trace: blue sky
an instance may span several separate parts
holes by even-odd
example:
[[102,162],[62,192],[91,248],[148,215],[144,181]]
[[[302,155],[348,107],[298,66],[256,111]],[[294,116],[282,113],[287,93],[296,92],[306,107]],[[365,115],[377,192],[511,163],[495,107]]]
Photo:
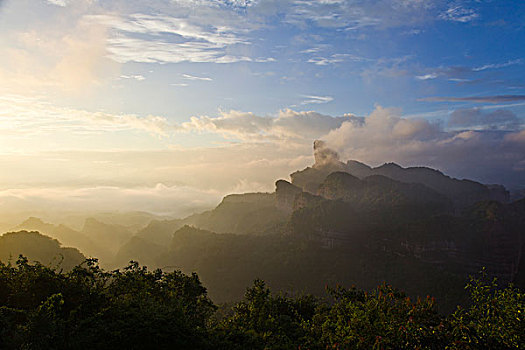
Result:
[[[314,139],[323,138],[346,159],[354,158],[376,165],[393,160],[403,165],[423,165],[437,167],[455,177],[470,177],[483,182],[500,182],[510,187],[525,187],[525,3],[520,1],[328,0],[152,0],[0,0],[0,161],[17,172],[0,176],[1,197],[12,203],[14,189],[30,191],[68,186],[100,195],[100,187],[109,186],[122,192],[138,187],[159,195],[159,184],[174,191],[173,202],[188,188],[195,198],[207,198],[196,204],[211,203],[230,191],[272,190],[273,181],[311,163],[311,146]],[[33,167],[43,170],[37,176]]]

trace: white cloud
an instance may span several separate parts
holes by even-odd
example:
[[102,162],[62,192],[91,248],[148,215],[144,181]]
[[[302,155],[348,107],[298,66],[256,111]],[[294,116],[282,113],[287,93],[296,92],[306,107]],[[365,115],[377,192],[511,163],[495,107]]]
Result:
[[200,77],[187,74],[182,74],[182,77],[185,79],[190,80],[207,81],[212,81],[213,79],[209,77]]
[[315,57],[311,58],[306,62],[311,63],[317,65],[324,66],[347,61],[359,62],[368,61],[373,61],[373,60],[355,55],[351,54],[334,54],[329,57]]
[[270,57],[254,60],[243,55],[237,55],[230,53],[234,47],[241,45],[247,45],[251,43],[246,35],[254,25],[246,22],[243,18],[238,16],[219,7],[215,8],[205,1],[203,4],[195,4],[195,13],[190,15],[184,10],[174,8],[166,12],[174,14],[153,15],[140,13],[116,15],[90,15],[85,18],[96,23],[100,23],[111,28],[114,34],[108,40],[108,47],[109,57],[120,63],[130,62],[161,63],[197,62],[230,63],[245,61],[271,61]]
[[253,61],[259,63],[263,63],[276,62],[276,59],[272,57],[266,57],[268,58],[260,57],[261,58],[257,58]]
[[310,104],[323,104],[328,103],[334,100],[333,97],[329,96],[321,96],[307,95],[302,96],[306,98],[308,98],[300,103],[303,105]]
[[465,23],[470,22],[478,18],[479,14],[475,12],[475,10],[463,7],[458,5],[455,5],[450,7],[444,12],[440,14],[439,18],[450,21]]
[[138,81],[142,81],[146,79],[144,76],[140,75],[121,75],[120,78],[123,79],[133,79]]
[[185,39],[202,41],[222,47],[235,44],[248,43],[246,40],[234,32],[231,28],[202,24],[191,23],[187,18],[181,18],[159,15],[134,14],[127,16],[97,15],[89,16],[88,18],[104,24],[122,33],[154,35],[169,34],[174,34]]
[[47,0],[48,3],[59,6],[64,7],[70,2],[67,0]]
[[502,63],[491,64],[487,64],[482,66],[473,68],[472,70],[476,72],[479,71],[483,71],[489,69],[493,69],[502,68],[514,65],[521,64],[523,63],[522,59],[516,59],[514,60],[510,60],[506,62]]
[[[236,111],[222,112],[220,117],[212,118],[206,116],[198,117],[192,117],[190,121],[182,124],[183,128],[188,131],[209,132],[220,134],[227,138],[237,139],[251,142],[262,141],[266,142],[271,141],[275,141],[296,142],[310,144],[313,140],[338,127],[345,121],[357,122],[360,119],[352,115],[341,117],[333,117],[310,111],[308,112],[298,112],[288,109],[279,112],[278,117],[264,117],[258,116],[252,113]],[[326,100],[328,97],[320,97]]]
[[442,11],[447,2],[443,0],[430,1],[414,0],[394,0],[362,1],[358,2],[352,1],[325,0],[321,1],[315,0],[282,0],[275,7],[277,12],[281,14],[286,22],[302,27],[307,27],[312,23],[317,26],[322,27],[343,29],[349,31],[366,28],[379,28],[402,27],[421,25],[428,23],[437,17],[436,12]]
[[434,73],[424,75],[416,76],[416,79],[421,80],[429,80],[434,79],[438,77],[438,75]]
[[233,63],[245,61],[252,61],[249,57],[241,56],[226,55],[223,47],[205,42],[191,42],[175,43],[164,41],[158,41],[126,37],[115,37],[108,39],[109,48],[107,48],[110,58],[119,63],[133,62],[152,63],[171,63],[190,62],[203,63],[207,62],[216,63]]
[[[471,178],[488,183],[501,183],[511,186],[524,186],[525,170],[516,170],[525,160],[522,144],[510,142],[518,139],[523,131],[483,130],[464,129],[459,131],[443,129],[439,124],[434,124],[424,119],[411,119],[403,118],[399,110],[377,107],[375,111],[365,118],[363,123],[343,123],[339,128],[328,133],[323,139],[346,159],[355,159],[373,165],[378,165],[392,161],[407,166],[430,166],[439,169],[452,176]],[[504,123],[509,119],[507,114],[500,111],[498,115],[503,117]]]
[[320,46],[317,46],[313,47],[300,51],[300,53],[307,54],[320,52],[323,48]]
[[0,135],[17,135],[24,136],[51,135],[56,132],[65,131],[74,133],[91,132],[112,132],[126,130],[140,130],[156,136],[165,136],[176,127],[170,124],[165,117],[151,115],[143,117],[131,114],[115,114],[103,112],[92,112],[84,110],[55,106],[39,98],[31,98],[14,95],[0,96]]

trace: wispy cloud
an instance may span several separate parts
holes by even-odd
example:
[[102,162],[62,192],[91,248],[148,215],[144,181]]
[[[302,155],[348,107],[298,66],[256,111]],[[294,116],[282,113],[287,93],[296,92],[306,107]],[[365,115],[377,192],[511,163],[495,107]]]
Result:
[[322,66],[349,61],[359,62],[368,61],[374,61],[370,59],[352,54],[334,54],[328,57],[315,57],[311,58],[306,62]]
[[31,98],[14,95],[0,97],[0,135],[34,136],[48,134],[52,135],[58,132],[65,131],[78,134],[93,132],[114,132],[126,130],[138,130],[157,136],[165,136],[177,126],[170,124],[165,117],[151,115],[143,117],[132,114],[115,114],[104,112],[94,112],[78,109],[55,106],[39,98]]
[[108,25],[115,30],[125,33],[153,35],[172,34],[191,40],[198,40],[210,43],[222,47],[226,45],[230,45],[244,43],[249,43],[246,39],[240,36],[230,28],[215,26],[206,26],[202,24],[191,23],[188,19],[159,15],[133,14],[128,16],[96,15],[88,17]]
[[154,41],[135,38],[123,37],[108,38],[108,46],[109,57],[120,63],[132,62],[153,63],[172,63],[189,62],[204,63],[208,62],[215,63],[232,63],[244,61],[251,61],[251,59],[245,56],[234,56],[225,54],[224,48],[216,45],[204,42],[196,42],[174,43],[162,41]]
[[458,128],[465,128],[465,127],[481,129],[502,130],[518,130],[521,124],[516,114],[509,110],[501,109],[497,109],[490,112],[486,112],[480,108],[469,108],[467,109],[459,109],[452,112],[449,117],[448,124],[449,127]]
[[58,6],[64,7],[70,2],[67,0],[47,0],[48,3]]
[[276,62],[277,60],[275,58],[271,57],[260,57],[255,59],[252,61],[259,63],[263,63]]
[[525,95],[496,95],[494,96],[479,96],[457,97],[430,97],[419,99],[420,101],[441,102],[469,102],[492,103],[497,103],[514,102],[525,101]]
[[[368,1],[323,0],[321,1],[295,0],[296,1],[283,1],[279,8],[283,9],[284,21],[291,24],[306,27],[310,22],[320,27],[341,29],[347,31],[352,31],[360,29],[376,28],[407,27],[431,22],[437,18],[440,12],[448,12],[444,1],[438,1],[432,2],[416,0],[390,0]],[[461,9],[458,8],[455,13],[452,9],[449,15],[457,19],[461,19],[473,13],[461,13]]]
[[449,81],[460,82],[466,82],[473,81],[473,79],[468,79],[465,77],[474,77],[478,74],[482,74],[485,70],[498,69],[523,64],[523,59],[512,59],[499,63],[491,63],[473,67],[465,66],[451,66],[428,68],[422,71],[423,74],[416,75],[415,78],[419,80],[423,80],[434,79],[442,77],[448,78]]
[[321,46],[316,46],[314,47],[313,47],[300,51],[300,53],[306,54],[317,53],[323,50],[323,47]]
[[196,81],[212,81],[213,79],[209,77],[203,77],[195,76],[188,74],[182,74],[182,76],[184,79]]
[[150,15],[137,13],[125,16],[105,15],[98,15],[86,16],[86,19],[100,23],[112,28],[116,34],[108,39],[108,47],[109,57],[120,63],[131,62],[161,63],[198,62],[231,63],[242,61],[252,61],[247,57],[228,54],[227,49],[236,45],[245,45],[251,43],[242,33],[247,31],[224,26],[208,24],[204,21],[196,22],[189,19],[162,15]]
[[491,64],[487,64],[482,66],[473,68],[472,70],[477,72],[478,71],[483,71],[489,69],[493,69],[502,68],[523,63],[523,59],[516,59],[514,60],[510,60],[506,62],[502,63]]
[[438,75],[434,73],[429,73],[431,74],[419,75],[421,76],[416,76],[416,79],[421,80],[430,80],[435,79],[439,76]]
[[306,98],[308,98],[300,103],[303,105],[312,104],[323,104],[328,103],[334,100],[334,98],[330,96],[323,96],[307,95],[302,96]]
[[123,79],[131,79],[139,81],[142,81],[146,79],[144,76],[140,75],[121,75],[120,78]]
[[439,18],[450,21],[465,23],[470,22],[478,18],[479,14],[475,10],[457,5],[455,5],[448,8],[447,10],[440,14]]

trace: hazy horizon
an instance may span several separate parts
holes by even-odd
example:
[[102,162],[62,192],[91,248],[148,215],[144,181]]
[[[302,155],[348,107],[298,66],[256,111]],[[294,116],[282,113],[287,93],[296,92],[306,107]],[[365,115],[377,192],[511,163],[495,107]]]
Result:
[[404,166],[426,166],[439,169],[449,176],[505,185],[509,190],[525,189],[525,96],[524,17],[525,5],[509,2],[399,0],[366,2],[338,0],[301,1],[245,0],[165,0],[156,2],[89,0],[0,0],[0,166],[0,213],[142,211],[179,217],[214,207],[228,193],[273,191],[275,181],[312,164],[312,141],[322,139],[345,160],[353,159],[375,166],[392,161]]

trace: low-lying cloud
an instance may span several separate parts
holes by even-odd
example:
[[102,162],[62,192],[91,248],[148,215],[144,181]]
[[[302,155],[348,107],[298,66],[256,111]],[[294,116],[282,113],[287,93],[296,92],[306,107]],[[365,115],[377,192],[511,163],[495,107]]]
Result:
[[130,187],[104,186],[72,188],[65,187],[27,188],[19,188],[4,190],[0,190],[0,213],[12,213],[23,212],[36,213],[45,211],[49,213],[64,212],[118,211],[124,212],[129,211],[144,211],[152,213],[171,215],[179,217],[214,207],[220,200],[223,194],[219,191],[205,190],[184,186],[167,186],[160,183],[152,187]]

